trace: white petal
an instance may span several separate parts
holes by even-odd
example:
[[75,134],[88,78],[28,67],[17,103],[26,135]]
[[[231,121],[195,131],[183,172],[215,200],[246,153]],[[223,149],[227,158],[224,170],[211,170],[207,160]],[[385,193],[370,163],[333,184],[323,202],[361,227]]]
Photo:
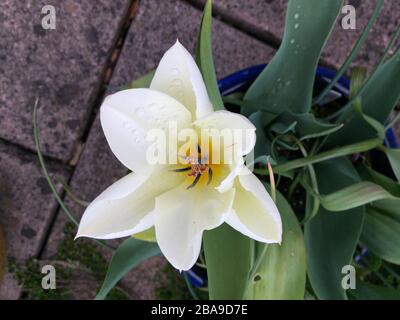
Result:
[[216,188],[221,193],[225,192],[233,187],[236,177],[242,174],[248,174],[249,170],[245,165],[242,157],[238,158],[238,162],[228,166],[230,171],[230,172],[222,181]]
[[112,151],[123,164],[132,171],[143,173],[149,170],[150,165],[146,157],[146,151],[151,143],[145,139],[149,129],[160,128],[167,132],[168,126],[172,121],[176,124],[178,130],[189,127],[191,123],[191,115],[184,106],[174,99],[163,93],[148,89],[131,89],[121,91],[107,97],[101,106],[100,117],[103,130]]
[[[244,156],[252,151],[256,142],[255,127],[247,118],[242,115],[223,110],[215,112],[205,117],[195,121],[194,125],[204,130],[213,129],[217,129],[223,138],[228,132],[231,138],[231,143],[227,146],[227,141],[223,140],[221,141],[221,145],[225,146],[223,152],[232,152],[231,149],[239,156]],[[228,150],[227,148],[233,148]]]
[[153,212],[155,205],[155,198],[159,195],[174,187],[182,182],[183,176],[176,173],[166,171],[164,172],[155,172],[146,175],[131,173],[113,184],[95,199],[86,210],[81,220],[78,232],[76,237],[89,237],[103,239],[109,239],[129,236],[135,233],[141,232],[149,228],[154,225],[154,216]]
[[158,197],[156,201],[155,220],[156,238],[161,250],[171,264],[176,268],[180,270],[189,270],[195,263],[200,253],[202,235],[203,231],[215,228],[224,222],[226,215],[230,212],[234,196],[234,189],[222,194],[211,187],[195,187],[189,190],[185,189],[188,185],[184,184],[179,187],[168,192]]
[[213,112],[213,108],[208,96],[205,84],[196,63],[189,52],[177,41],[163,56],[156,71],[150,86],[151,89],[160,91],[172,96],[188,108],[192,115],[194,120]]
[[236,193],[232,212],[227,218],[226,222],[241,233],[258,241],[266,243],[280,243],[282,235],[282,223],[278,209],[263,185],[255,175],[251,173],[249,175],[239,175],[239,183],[235,183]]

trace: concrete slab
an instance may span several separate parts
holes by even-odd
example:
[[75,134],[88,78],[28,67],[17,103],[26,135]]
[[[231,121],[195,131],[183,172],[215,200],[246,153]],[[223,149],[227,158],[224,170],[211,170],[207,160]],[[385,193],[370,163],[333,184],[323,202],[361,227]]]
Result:
[[[102,76],[106,66],[109,53],[131,1],[127,0],[115,0],[83,1],[73,0],[57,1],[53,0],[25,1],[3,0],[0,4],[0,36],[1,40],[0,51],[0,137],[28,148],[33,149],[32,129],[31,122],[33,102],[36,96],[40,96],[42,108],[40,114],[42,121],[40,126],[43,133],[43,150],[45,154],[67,161],[71,158],[78,139],[83,131],[94,100],[99,90]],[[54,5],[56,16],[56,29],[42,29],[42,19],[46,16],[40,12],[45,5]]]
[[[50,190],[38,164],[36,156],[20,150],[13,146],[0,142],[0,224],[4,230],[6,242],[7,257],[21,264],[29,258],[37,255],[42,245],[50,224],[54,217],[57,208],[57,204]],[[6,277],[0,285],[0,299],[17,299],[20,293],[20,289],[10,273],[6,273]],[[55,176],[68,179],[69,171],[58,164],[49,163],[50,172]]]
[[[263,1],[253,0],[214,0],[214,13],[233,25],[243,29],[252,34],[276,45],[282,37],[284,29],[285,12],[287,7],[287,0],[267,0]],[[342,28],[339,20],[330,39],[327,44],[323,53],[322,58],[326,64],[338,68],[345,59],[359,36],[365,27],[375,7],[375,1],[346,0],[344,4],[351,4],[356,8],[357,20],[356,30],[345,30]],[[371,69],[378,59],[389,41],[390,37],[400,18],[400,3],[395,0],[386,0],[380,16],[365,46],[362,50],[356,62],[357,65],[365,66]],[[205,0],[185,0],[201,8],[204,4]],[[340,19],[345,15],[341,14]]]

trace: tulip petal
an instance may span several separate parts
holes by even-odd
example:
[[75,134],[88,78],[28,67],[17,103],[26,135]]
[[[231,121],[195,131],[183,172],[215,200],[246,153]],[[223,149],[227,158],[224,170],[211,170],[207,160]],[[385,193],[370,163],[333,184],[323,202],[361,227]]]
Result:
[[229,169],[229,175],[228,173],[216,188],[221,193],[225,192],[233,187],[236,177],[242,174],[248,174],[249,170],[245,165],[242,157],[240,157],[236,163],[227,166]]
[[231,211],[235,190],[233,189],[223,194],[210,187],[196,187],[187,191],[187,185],[184,184],[167,192],[156,199],[155,222],[156,235],[157,241],[161,250],[169,262],[176,268],[180,270],[188,270],[194,265],[199,255],[203,231],[215,228],[224,222],[226,215]]
[[282,235],[282,224],[279,212],[275,204],[265,188],[258,178],[253,173],[239,176],[239,182],[235,182],[236,193],[232,213],[227,217],[226,222],[235,229],[247,236],[261,242],[268,243],[280,243]]
[[159,195],[171,189],[182,182],[183,177],[173,172],[163,171],[165,172],[154,172],[146,175],[131,173],[126,176],[115,183],[108,188],[93,201],[86,210],[81,220],[78,232],[76,237],[89,237],[101,239],[110,239],[128,236],[146,230],[154,225],[154,218],[155,198]]
[[131,89],[121,91],[107,97],[101,106],[100,117],[104,133],[112,151],[123,164],[131,170],[140,173],[149,172],[151,165],[146,157],[146,150],[151,144],[146,138],[149,130],[158,128],[162,130],[167,134],[169,124],[175,123],[178,130],[190,127],[191,123],[191,115],[183,105],[174,99],[163,93],[148,89]]
[[[231,152],[236,154],[236,156],[244,156],[252,151],[256,142],[255,127],[247,118],[242,115],[223,110],[222,111],[213,112],[213,113],[194,122],[194,125],[204,130],[216,129],[220,134],[220,136],[227,140],[221,140],[220,145],[224,148],[221,152]],[[228,145],[226,145],[228,141],[232,142]],[[231,137],[231,139],[227,138]]]
[[191,112],[193,120],[213,112],[213,108],[208,96],[206,88],[200,71],[190,53],[177,41],[163,56],[156,71],[150,86],[151,89],[163,92],[173,97],[184,105]]

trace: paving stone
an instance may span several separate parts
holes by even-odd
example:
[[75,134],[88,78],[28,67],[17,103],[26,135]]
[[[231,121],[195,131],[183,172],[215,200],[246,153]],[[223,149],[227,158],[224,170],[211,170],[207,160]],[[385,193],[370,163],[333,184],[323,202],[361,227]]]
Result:
[[[247,31],[273,43],[282,38],[284,29],[285,13],[287,6],[287,0],[267,0],[263,1],[255,0],[214,0],[214,12],[232,24],[247,30]],[[357,30],[345,30],[342,28],[339,20],[322,54],[322,58],[326,64],[338,68],[345,59],[352,48],[354,44],[366,25],[375,7],[375,1],[346,0],[344,4],[351,4],[356,8],[357,20]],[[388,42],[392,33],[400,19],[400,2],[395,0],[386,0],[380,16],[357,60],[355,64],[365,66],[370,69],[376,63]],[[203,6],[206,0],[185,0],[198,6]],[[341,13],[340,18],[344,16]]]
[[[40,126],[43,133],[43,150],[45,154],[64,160],[69,160],[72,156],[77,140],[83,132],[89,113],[99,88],[109,52],[119,30],[119,26],[130,4],[130,0],[94,0],[86,1],[72,0],[58,1],[52,0],[24,1],[2,0],[0,4],[0,89],[0,137],[29,148],[33,149],[31,117],[34,98],[40,95],[42,108],[40,115],[42,119]],[[41,25],[41,19],[45,16],[41,12],[43,5],[54,5],[56,12],[56,30],[44,30]]]
[[[132,24],[111,81],[111,88],[126,84],[156,67],[163,54],[178,39],[193,53],[201,16],[201,12],[193,7],[180,1],[170,1],[142,0],[138,12]],[[91,130],[84,150],[74,173],[71,183],[71,190],[86,200],[92,200],[103,190],[113,182],[126,174],[126,170],[111,153],[101,129],[98,115]],[[273,54],[273,49],[250,37],[216,20],[214,27],[215,66],[220,77],[239,69],[263,62]],[[143,263],[137,268],[129,273],[120,284],[131,297],[138,299],[146,299],[155,298],[155,288],[158,284],[154,280],[162,271],[166,263],[164,257],[158,257]],[[62,212],[59,212],[44,253],[44,258],[50,258],[55,256],[57,248],[63,237],[62,229],[67,220]],[[65,203],[80,217],[84,209],[67,198]]]
[[[7,257],[18,263],[24,263],[29,257],[34,257],[38,254],[45,236],[56,212],[57,204],[45,179],[38,164],[37,157],[33,154],[22,151],[11,145],[0,142],[0,224],[4,230],[6,242]],[[6,277],[0,285],[0,299],[15,299],[19,297],[20,289],[10,273],[6,273]],[[69,172],[67,169],[59,165],[49,162],[49,168],[52,175],[68,180]]]
[[[155,68],[165,51],[174,44],[177,38],[191,53],[195,52],[195,45],[197,41],[197,35],[202,15],[201,11],[186,3],[177,0],[167,1],[142,0],[126,41],[110,85],[123,85]],[[214,60],[218,77],[222,77],[237,70],[264,62],[272,56],[273,49],[241,32],[219,21],[214,18],[213,29],[213,38]]]

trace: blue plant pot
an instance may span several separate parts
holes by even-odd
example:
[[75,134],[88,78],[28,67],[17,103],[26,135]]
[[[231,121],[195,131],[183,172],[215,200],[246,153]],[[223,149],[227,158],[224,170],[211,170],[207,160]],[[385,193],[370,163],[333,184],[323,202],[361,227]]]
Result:
[[[267,65],[263,64],[262,65],[258,65],[238,71],[218,81],[219,89],[222,95],[226,95],[243,90],[251,84]],[[205,270],[195,265],[191,270],[187,271],[187,273],[189,280],[194,287],[207,287],[207,278]],[[336,71],[323,67],[317,67],[315,86],[324,88],[329,81],[335,77]],[[343,76],[339,80],[333,89],[344,97],[348,97],[349,94],[350,82],[348,78]],[[399,148],[399,145],[396,139],[396,136],[391,128],[386,131],[386,138],[384,142],[387,147],[394,148]],[[376,153],[372,153],[372,162],[381,163],[387,163],[386,159],[382,159],[380,154]],[[383,169],[383,172],[390,175],[390,168],[387,164]],[[367,255],[368,252],[365,248],[362,253],[363,255]]]

